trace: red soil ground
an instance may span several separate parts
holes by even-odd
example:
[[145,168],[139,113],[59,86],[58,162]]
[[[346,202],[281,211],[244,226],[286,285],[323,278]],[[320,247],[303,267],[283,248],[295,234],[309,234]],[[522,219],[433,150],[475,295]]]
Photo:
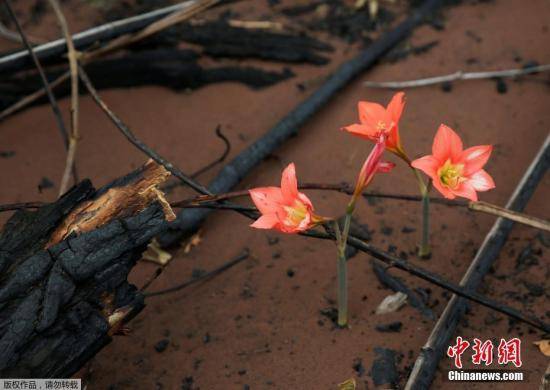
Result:
[[[178,389],[189,376],[197,389],[292,389],[334,389],[338,383],[355,376],[361,388],[374,387],[368,373],[374,357],[373,348],[383,346],[400,352],[401,386],[406,382],[406,368],[411,366],[434,325],[409,306],[388,315],[374,315],[375,307],[392,291],[384,289],[373,274],[369,257],[360,253],[349,263],[351,328],[338,331],[320,312],[335,299],[335,249],[333,243],[250,229],[248,220],[227,211],[210,216],[201,231],[201,242],[188,255],[177,249],[169,267],[150,289],[163,289],[190,278],[193,269],[212,270],[248,246],[251,258],[214,279],[174,294],[148,299],[146,308],[130,325],[130,336],[118,337],[92,360],[88,389]],[[392,92],[365,88],[361,81],[407,79],[464,71],[513,68],[530,59],[549,64],[550,6],[546,0],[498,0],[486,3],[462,5],[447,9],[444,32],[425,26],[416,30],[409,41],[417,45],[438,39],[439,45],[425,54],[390,64],[385,62],[364,74],[339,94],[304,126],[298,134],[246,177],[240,188],[277,184],[283,166],[295,161],[300,180],[322,182],[353,181],[371,145],[338,131],[341,126],[355,121],[357,100],[388,101]],[[297,77],[258,92],[236,84],[215,84],[190,93],[176,93],[156,87],[103,91],[102,96],[144,141],[187,172],[195,171],[223,151],[212,130],[220,123],[232,144],[231,158],[261,135],[314,90],[299,91],[295,84],[325,76],[356,52],[356,48],[320,34],[338,48],[328,67],[292,66]],[[497,94],[494,80],[456,83],[449,94],[437,86],[409,90],[401,128],[404,145],[413,157],[428,153],[437,126],[443,121],[459,132],[466,145],[494,143],[496,149],[487,167],[498,187],[480,198],[503,206],[550,129],[550,91],[545,74],[519,82],[507,81],[508,92]],[[359,203],[358,218],[373,230],[372,243],[387,250],[390,244],[407,253],[411,261],[458,282],[495,218],[445,206],[433,206],[432,223],[433,259],[419,260],[412,254],[420,232],[402,233],[403,226],[418,227],[419,204],[380,199],[375,204]],[[36,200],[54,201],[66,157],[49,106],[33,107],[0,123],[0,150],[15,150],[15,157],[0,159],[1,203]],[[549,250],[536,238],[538,231],[516,225],[496,264],[494,273],[484,279],[483,292],[496,299],[549,320]],[[146,159],[123,138],[88,97],[81,98],[81,138],[77,158],[79,172],[99,186],[139,165]],[[450,358],[442,358],[433,388],[510,389],[536,389],[549,360],[532,344],[542,336],[523,325],[509,324],[508,319],[475,304],[456,334],[467,338],[494,339],[520,337],[526,381],[520,384],[452,384],[445,380],[446,370],[452,367]],[[416,184],[408,169],[398,161],[392,175],[379,175],[371,189],[415,194]],[[337,194],[308,191],[320,214],[338,216],[345,207],[346,197]],[[540,184],[526,211],[540,217],[550,218],[548,175]],[[441,313],[449,297],[443,290],[394,270],[411,287],[430,288],[435,312]],[[528,245],[539,251],[539,263],[518,274],[514,269],[517,256]],[[254,20],[268,11],[264,1],[233,4],[246,19]],[[80,12],[75,2],[69,2],[71,28],[76,31],[92,24],[88,13]],[[47,38],[56,37],[52,16],[42,21],[51,25],[27,26],[30,33]],[[140,286],[157,267],[142,261],[130,278]],[[396,334],[378,333],[374,325],[400,320],[404,328]],[[542,296],[526,296],[524,280],[544,287]],[[37,186],[43,176],[56,184],[39,194]],[[360,377],[352,367],[355,360],[360,359],[368,372]],[[164,338],[170,342],[162,354],[153,347]],[[179,190],[169,196],[172,201],[190,193]],[[67,114],[69,101],[63,99],[60,106]],[[205,183],[214,175],[213,171],[200,179]]]

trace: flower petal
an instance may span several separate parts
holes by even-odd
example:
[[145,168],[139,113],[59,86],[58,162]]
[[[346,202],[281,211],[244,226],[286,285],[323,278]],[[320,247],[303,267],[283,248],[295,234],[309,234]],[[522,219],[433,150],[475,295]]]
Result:
[[485,171],[485,170],[481,169],[471,175],[468,181],[471,185],[476,191],[487,191],[491,189],[495,188],[495,184],[491,176]]
[[472,174],[480,170],[487,162],[491,154],[493,147],[490,145],[480,145],[478,146],[470,147],[462,152],[461,159],[464,164],[464,175],[467,176]]
[[341,128],[341,130],[346,131],[352,134],[366,139],[371,140],[376,136],[376,132],[371,129],[371,128],[366,126],[362,124],[353,124],[348,126]]
[[384,107],[377,103],[373,103],[364,101],[358,103],[359,118],[361,123],[362,124],[369,127],[371,132],[377,133],[381,131],[377,128],[380,121],[386,126],[386,130],[389,130],[392,120],[390,116]]
[[390,151],[395,153],[399,148],[400,150],[400,139],[399,130],[397,125],[394,125],[390,131],[386,140],[386,148]]
[[250,225],[252,227],[260,229],[272,229],[276,227],[279,223],[279,219],[276,214],[264,214],[258,218],[255,222]]
[[403,111],[405,104],[405,92],[397,92],[392,98],[387,107],[387,111],[390,117],[396,126],[397,126]]
[[303,202],[308,210],[309,211],[310,211],[314,210],[313,205],[311,201],[304,193],[300,192],[298,192],[298,199]]
[[282,207],[283,199],[281,189],[277,187],[262,187],[249,190],[249,193],[253,202],[258,209],[262,214],[270,214],[275,213]]
[[456,196],[458,196],[466,198],[472,201],[477,201],[478,199],[477,194],[475,189],[469,181],[468,181],[461,183],[458,187],[458,188],[451,190]]
[[379,164],[382,156],[385,150],[385,141],[384,137],[381,137],[369,154],[366,159],[359,173],[356,183],[355,187],[354,196],[357,196],[372,180],[374,176],[378,169]]
[[436,181],[437,175],[437,171],[441,164],[438,159],[431,155],[427,155],[415,160],[411,162],[411,166],[422,171],[427,175]]
[[281,181],[281,190],[284,201],[288,204],[292,204],[298,196],[297,181],[295,167],[295,163],[290,163],[284,170],[282,174]]
[[388,173],[397,165],[392,162],[385,161],[381,161],[378,165],[377,170],[377,172],[384,173]]
[[434,138],[434,141],[432,147],[432,155],[441,161],[445,161],[450,158],[452,163],[456,163],[460,159],[463,148],[462,140],[460,138],[451,128],[443,124],[441,124]]

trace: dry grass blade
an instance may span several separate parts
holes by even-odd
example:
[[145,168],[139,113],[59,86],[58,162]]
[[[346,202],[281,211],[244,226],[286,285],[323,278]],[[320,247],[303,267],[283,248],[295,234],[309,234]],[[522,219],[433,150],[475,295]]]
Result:
[[393,81],[381,82],[367,81],[363,83],[364,86],[374,88],[382,88],[397,89],[419,87],[432,85],[440,83],[462,80],[487,79],[492,78],[515,77],[530,74],[550,71],[550,64],[543,65],[517,69],[511,69],[498,71],[468,72],[459,71],[451,74],[426,78],[404,81]]
[[534,217],[491,204],[481,201],[476,202],[470,202],[468,208],[471,210],[478,211],[494,215],[501,217],[526,225],[534,227],[541,230],[550,231],[550,222],[536,217]]
[[79,134],[79,125],[78,121],[79,111],[78,73],[77,53],[64,15],[57,0],[49,0],[50,4],[54,10],[57,19],[67,43],[69,65],[70,67],[71,89],[71,131],[69,137],[69,143],[65,169],[61,181],[59,192],[59,197],[66,191],[69,185],[70,175],[75,165],[75,158]]

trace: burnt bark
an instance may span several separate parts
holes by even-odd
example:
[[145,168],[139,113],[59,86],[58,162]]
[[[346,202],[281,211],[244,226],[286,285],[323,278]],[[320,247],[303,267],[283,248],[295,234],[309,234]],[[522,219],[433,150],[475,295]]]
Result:
[[298,34],[282,32],[276,32],[231,26],[223,20],[200,24],[186,24],[178,25],[138,43],[132,46],[133,49],[148,48],[163,46],[176,46],[183,42],[201,46],[203,54],[215,58],[255,58],[270,61],[278,61],[288,63],[309,63],[317,65],[323,65],[329,63],[329,58],[321,54],[335,50],[331,46],[305,34]]
[[[118,88],[129,88],[147,85],[158,85],[177,91],[188,89],[197,89],[206,85],[221,82],[237,82],[256,89],[270,86],[295,76],[288,68],[279,72],[264,70],[260,68],[249,66],[226,65],[205,67],[198,63],[199,54],[193,50],[159,49],[146,51],[132,52],[120,57],[94,61],[84,67],[93,80],[95,87],[99,89]],[[0,84],[0,109],[8,107],[28,95],[41,88],[42,83],[37,73],[32,73],[4,79]],[[71,92],[69,83],[65,83],[55,89],[56,98],[69,97]],[[62,74],[64,70],[51,70],[46,73],[48,80],[54,80]],[[47,97],[36,100],[36,104],[42,104],[47,102]],[[81,87],[83,93],[87,90]]]
[[41,378],[71,376],[112,339],[112,335],[121,330],[121,326],[144,308],[143,295],[127,281],[128,274],[153,236],[160,232],[170,212],[155,187],[167,177],[166,170],[153,163],[149,163],[136,171],[98,190],[94,189],[89,179],[79,183],[54,203],[46,205],[35,211],[18,211],[7,222],[0,236],[0,351],[0,377]]

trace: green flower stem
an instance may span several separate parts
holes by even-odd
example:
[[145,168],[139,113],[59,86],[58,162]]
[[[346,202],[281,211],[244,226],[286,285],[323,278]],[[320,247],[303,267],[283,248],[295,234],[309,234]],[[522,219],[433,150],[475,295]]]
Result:
[[347,301],[348,303],[347,274],[347,261],[346,254],[347,240],[350,228],[352,214],[354,210],[355,203],[353,199],[347,207],[343,230],[341,231],[337,221],[334,221],[334,225],[337,241],[337,263],[338,285],[337,297],[338,305],[338,318],[337,322],[338,326],[343,328],[347,326],[348,318]]
[[431,250],[429,237],[430,233],[429,208],[430,203],[429,200],[429,194],[431,185],[430,181],[427,186],[421,177],[420,173],[417,169],[410,167],[412,168],[419,185],[420,191],[422,198],[422,240],[419,246],[418,251],[418,256],[421,258],[429,258],[431,254]]

